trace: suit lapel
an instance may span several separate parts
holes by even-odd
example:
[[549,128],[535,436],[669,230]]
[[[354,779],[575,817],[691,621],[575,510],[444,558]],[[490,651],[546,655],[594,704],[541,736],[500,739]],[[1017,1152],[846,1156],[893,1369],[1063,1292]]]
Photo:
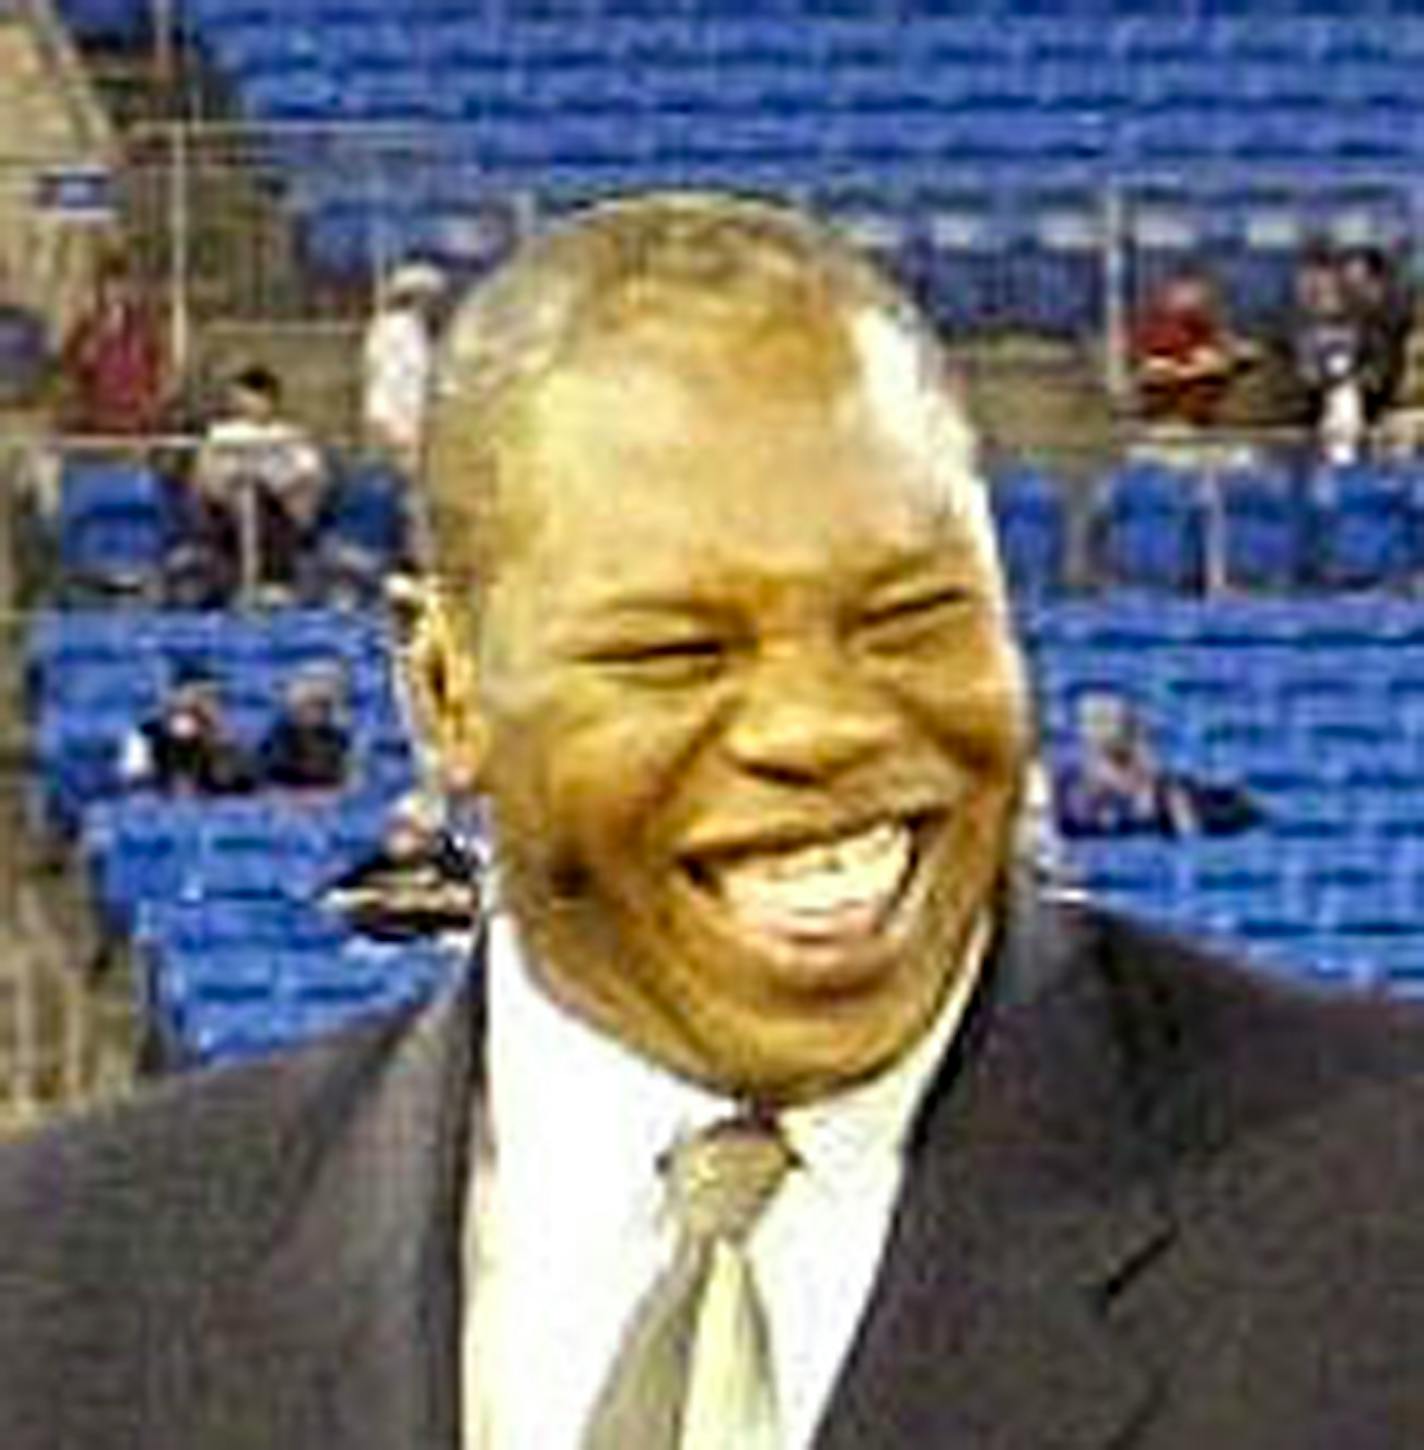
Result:
[[1014,906],[972,1011],[922,1111],[910,1149],[905,1183],[875,1293],[817,1441],[818,1450],[890,1450],[907,1445],[985,1447],[1004,1450],[1105,1450],[1152,1408],[1158,1381],[1148,1350],[1138,1350],[1115,1325],[1115,1306],[1172,1240],[1172,1226],[1133,1122],[1133,1105],[1101,978],[1084,960],[1091,948],[1076,940],[1073,916],[1029,903]]

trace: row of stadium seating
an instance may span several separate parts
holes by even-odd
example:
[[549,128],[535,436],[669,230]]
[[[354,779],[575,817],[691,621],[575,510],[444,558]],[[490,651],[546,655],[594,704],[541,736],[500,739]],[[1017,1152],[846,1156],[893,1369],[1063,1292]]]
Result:
[[458,965],[447,946],[434,941],[383,943],[361,936],[317,902],[322,887],[378,847],[389,800],[367,791],[298,806],[283,801],[171,800],[140,794],[94,804],[87,811],[83,850],[108,931],[132,934],[140,970],[136,982],[150,1065],[171,1070],[230,1060],[282,1046],[419,997],[438,987]]
[[[1084,572],[1093,583],[1197,593],[1207,586],[1261,590],[1411,588],[1424,576],[1424,471],[1413,461],[1295,469],[1266,463],[1213,471],[1190,471],[1147,462],[1126,463],[1101,479],[1088,512]],[[1072,563],[1071,523],[1065,488],[1042,470],[1018,466],[997,473],[992,494],[1007,571],[1017,593],[1031,596],[1061,593],[1069,582]]]
[[[932,275],[942,252],[956,269],[963,253],[1021,247],[1020,277],[982,287],[961,307],[959,286],[941,288],[947,323],[973,327],[1004,320],[1076,332],[1102,323],[1096,265],[1104,203],[1097,193],[1062,228],[1062,208],[1033,195],[1042,188],[1179,182],[1208,169],[1217,183],[1261,177],[1300,192],[1391,177],[1408,207],[1424,135],[1413,79],[1424,41],[1420,21],[1401,17],[1389,34],[1346,20],[1257,22],[1153,16],[1091,19],[963,17],[879,25],[804,15],[609,18],[599,8],[546,25],[422,0],[398,19],[367,5],[310,1],[295,9],[261,0],[204,0],[190,15],[198,42],[231,83],[244,114],[276,130],[271,147],[310,263],[324,272],[360,276],[394,257],[421,251],[457,267],[481,267],[491,243],[479,209],[510,190],[561,199],[664,183],[800,191],[857,185],[899,198],[875,208],[901,229],[897,260]],[[1257,315],[1284,291],[1286,252],[1324,221],[1305,208],[1251,205],[1223,235],[1205,204],[1185,211],[1197,245],[1224,249],[1223,269],[1233,300]],[[946,218],[932,193],[953,183],[980,193]],[[1401,217],[1375,218],[1350,208],[1345,221],[1397,239]],[[916,260],[914,231],[923,216],[927,256]],[[281,134],[293,124],[317,127],[314,138]],[[330,126],[377,122],[363,137]]]
[[119,790],[118,761],[122,742],[135,725],[156,708],[179,667],[199,666],[220,681],[225,716],[242,745],[255,745],[274,718],[281,689],[301,667],[315,663],[339,664],[346,685],[351,723],[353,779],[387,796],[412,784],[415,774],[406,725],[393,687],[390,643],[381,623],[362,613],[288,610],[241,616],[222,613],[134,610],[56,611],[37,616],[30,629],[26,663],[33,724],[37,822],[65,836],[77,830],[89,805]]
[[1076,704],[1086,692],[1113,691],[1135,703],[1168,767],[1245,788],[1264,812],[1265,822],[1251,833],[1227,839],[1082,839],[1071,842],[1069,875],[1095,898],[1186,932],[1215,934],[1240,946],[1264,969],[1313,980],[1418,996],[1424,986],[1424,609],[1410,600],[1362,597],[1284,601],[1103,600],[1027,608],[1023,613],[1046,758],[1066,762],[1075,751]]
[[[566,26],[662,22],[658,37],[687,23],[741,23],[762,32],[792,35],[809,21],[837,33],[842,44],[876,44],[875,30],[891,30],[915,45],[914,31],[937,32],[936,42],[988,59],[1015,52],[1130,57],[1162,61],[1209,55],[1297,61],[1384,59],[1412,51],[1397,34],[1401,8],[1390,0],[1357,0],[1351,4],[1298,0],[1249,0],[1239,5],[1143,3],[1126,0],[1069,0],[1065,3],[1024,5],[1008,0],[405,0],[401,15],[434,23],[497,25],[554,19]],[[388,0],[188,0],[178,11],[179,22],[197,23],[263,17],[275,22],[314,15],[345,21],[391,20]],[[75,31],[88,38],[121,40],[144,33],[153,11],[147,0],[61,0],[60,8]]]
[[[61,588],[154,592],[169,552],[182,536],[184,512],[181,486],[163,477],[149,463],[79,454],[64,460],[54,527]],[[333,485],[319,526],[326,546],[333,550],[359,550],[374,575],[403,560],[410,540],[405,482],[387,464],[371,461],[333,458]]]
[[[1100,526],[1092,577],[1129,585],[1199,590],[1211,575],[1210,552],[1220,550],[1218,582],[1231,586],[1288,589],[1301,584],[1330,589],[1408,584],[1424,570],[1424,470],[1403,463],[1314,469],[1303,476],[1272,463],[1202,475],[1145,464],[1128,464],[1103,477],[1093,511]],[[62,481],[56,529],[62,579],[138,590],[158,577],[178,529],[171,489],[147,465],[71,459]],[[1024,593],[1056,593],[1065,588],[1070,570],[1070,529],[1064,487],[1039,469],[1011,467],[998,471],[994,495],[1011,580]],[[325,527],[332,542],[356,546],[383,568],[403,557],[408,541],[405,487],[387,469],[367,466],[348,469],[335,493]]]

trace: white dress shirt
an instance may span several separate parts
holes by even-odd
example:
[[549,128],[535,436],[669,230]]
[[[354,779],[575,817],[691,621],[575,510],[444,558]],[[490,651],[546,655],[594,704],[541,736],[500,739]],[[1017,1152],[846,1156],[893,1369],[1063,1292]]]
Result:
[[[731,1103],[652,1064],[565,1012],[534,984],[524,966],[511,920],[496,914],[489,938],[487,1073],[490,1112],[484,1116],[467,1246],[473,1293],[465,1324],[466,1450],[574,1450],[617,1351],[625,1325],[672,1250],[672,1231],[662,1216],[657,1157],[677,1138],[728,1114]],[[976,979],[987,930],[980,926],[967,964],[931,1029],[887,1073],[822,1101],[781,1113],[780,1122],[799,1160],[753,1231],[748,1248],[770,1324],[784,1450],[809,1447],[869,1298],[900,1186],[903,1146],[917,1105],[947,1048]]]
[[399,307],[376,313],[369,325],[363,341],[363,416],[367,429],[411,455],[417,454],[423,436],[433,363],[433,344],[427,323],[414,309]]

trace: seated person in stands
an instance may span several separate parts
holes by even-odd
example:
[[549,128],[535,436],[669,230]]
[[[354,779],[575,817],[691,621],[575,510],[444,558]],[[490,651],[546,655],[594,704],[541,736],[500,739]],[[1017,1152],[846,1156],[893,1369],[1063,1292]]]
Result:
[[447,828],[437,802],[413,792],[392,806],[378,851],[333,881],[321,896],[322,905],[343,915],[357,933],[388,941],[401,941],[453,932],[468,933],[476,920],[479,903],[478,861],[460,845]]
[[1058,774],[1053,791],[1059,827],[1065,836],[1156,835],[1170,837],[1235,834],[1261,821],[1261,811],[1241,787],[1207,782],[1162,768],[1153,749],[1143,720],[1126,698],[1109,692],[1091,692],[1079,701],[1077,723],[1080,745],[1077,759]]
[[1405,375],[1409,340],[1413,319],[1413,299],[1396,275],[1389,258],[1378,247],[1365,246],[1348,249],[1339,260],[1339,274],[1345,302],[1357,329],[1362,412],[1366,423],[1373,424],[1394,404]]
[[1145,420],[1198,427],[1216,423],[1221,405],[1237,372],[1255,355],[1251,345],[1231,335],[1223,315],[1217,290],[1212,280],[1199,270],[1184,270],[1167,279],[1150,298],[1132,328],[1131,355],[1138,398]]
[[1295,397],[1293,419],[1310,430],[1323,457],[1332,463],[1346,464],[1356,460],[1363,446],[1368,423],[1365,333],[1360,307],[1353,301],[1338,257],[1330,250],[1312,246],[1301,255],[1295,273],[1292,305],[1283,342]]
[[170,690],[157,712],[134,729],[121,745],[118,769],[121,782],[132,788],[150,788],[177,794],[214,795],[248,791],[254,784],[254,774],[247,755],[233,737],[225,718],[218,681],[202,666],[187,664],[178,666]]
[[166,399],[165,355],[156,313],[122,258],[110,255],[101,261],[95,279],[93,296],[72,325],[63,344],[61,362],[66,393],[64,423],[73,432],[106,435],[129,435],[156,432],[161,425]]
[[281,711],[261,743],[257,764],[264,784],[295,789],[338,789],[348,781],[352,737],[345,719],[346,682],[340,665],[323,663],[305,667],[292,678],[284,691]]
[[227,411],[209,426],[193,469],[194,502],[198,510],[200,541],[233,560],[242,579],[285,596],[295,591],[317,542],[318,525],[330,484],[324,456],[303,428],[282,416],[283,392],[279,378],[265,367],[251,366],[236,374],[229,384]]

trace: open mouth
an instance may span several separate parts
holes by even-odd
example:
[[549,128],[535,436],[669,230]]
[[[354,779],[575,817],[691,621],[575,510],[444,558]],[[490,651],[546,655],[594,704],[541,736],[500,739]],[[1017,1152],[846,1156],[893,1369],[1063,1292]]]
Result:
[[885,819],[839,834],[801,842],[699,857],[688,862],[688,873],[702,895],[712,897],[727,924],[744,940],[783,959],[836,957],[869,946],[886,933],[915,875],[929,821],[926,816]]

